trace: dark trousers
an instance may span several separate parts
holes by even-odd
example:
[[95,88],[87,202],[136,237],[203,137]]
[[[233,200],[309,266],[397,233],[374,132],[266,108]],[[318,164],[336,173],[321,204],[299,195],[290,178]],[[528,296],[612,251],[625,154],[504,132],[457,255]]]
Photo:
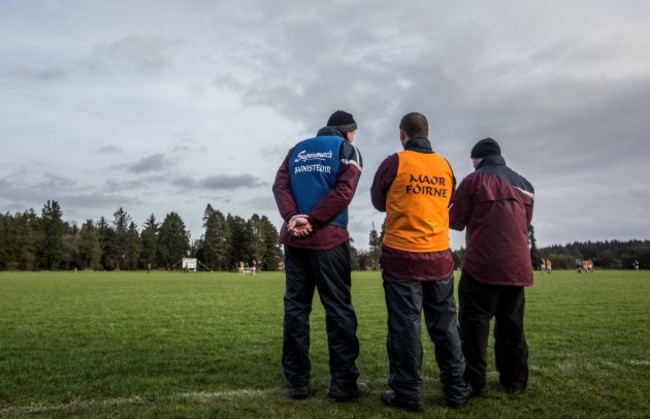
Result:
[[519,286],[504,286],[484,284],[475,280],[463,270],[459,284],[459,320],[462,345],[467,365],[465,372],[465,379],[478,393],[486,388],[487,352],[490,322],[495,317],[494,335],[495,341],[494,348],[496,367],[503,387],[511,391],[522,390],[526,388],[528,380],[528,354],[524,331],[524,315],[525,301],[524,288]]
[[356,388],[356,382],[359,375],[355,362],[359,354],[359,343],[356,335],[357,319],[351,300],[351,266],[349,241],[335,248],[321,251],[303,249],[285,246],[285,261],[286,283],[284,299],[284,330],[282,363],[285,375],[291,386],[305,386],[309,384],[311,366],[309,357],[310,339],[309,320],[315,288],[317,290],[326,315],[326,328],[328,340],[330,376],[331,386],[346,389]]
[[462,402],[468,398],[472,389],[465,384],[463,376],[465,365],[460,343],[454,296],[454,277],[441,281],[418,281],[404,280],[392,277],[384,272],[383,281],[388,317],[387,351],[389,360],[389,374],[388,383],[395,392],[396,398],[406,404],[416,405],[423,403],[423,380],[421,374],[423,351],[421,337],[421,313],[424,312],[427,332],[435,346],[435,356],[440,372],[440,379],[445,395],[449,401]]

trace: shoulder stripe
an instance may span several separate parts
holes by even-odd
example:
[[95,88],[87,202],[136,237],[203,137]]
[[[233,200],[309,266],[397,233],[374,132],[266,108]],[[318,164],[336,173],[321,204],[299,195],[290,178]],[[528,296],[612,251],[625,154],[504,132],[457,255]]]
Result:
[[520,191],[526,195],[534,199],[534,193],[532,193],[523,189],[519,187],[516,187],[514,188]]
[[340,160],[342,164],[351,164],[357,167],[362,172],[362,163],[360,154],[358,150],[355,146],[350,143],[347,143],[346,146],[349,146],[352,152],[352,156],[345,156],[342,158]]

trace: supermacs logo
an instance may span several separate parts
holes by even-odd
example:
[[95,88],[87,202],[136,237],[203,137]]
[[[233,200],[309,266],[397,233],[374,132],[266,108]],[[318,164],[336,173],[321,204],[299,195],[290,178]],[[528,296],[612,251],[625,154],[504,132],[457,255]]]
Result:
[[295,161],[296,163],[301,162],[305,162],[311,160],[324,160],[332,158],[333,154],[331,150],[326,152],[317,152],[309,153],[305,150],[301,150],[297,155]]

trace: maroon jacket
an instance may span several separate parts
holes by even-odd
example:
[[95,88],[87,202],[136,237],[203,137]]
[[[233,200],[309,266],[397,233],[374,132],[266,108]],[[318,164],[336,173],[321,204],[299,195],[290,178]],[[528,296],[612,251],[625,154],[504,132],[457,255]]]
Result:
[[461,267],[474,279],[480,282],[495,285],[528,286],[533,284],[533,273],[528,241],[528,228],[532,219],[534,200],[534,189],[527,180],[506,166],[502,156],[491,155],[484,158],[475,171],[463,179],[455,193],[450,211],[450,228],[461,231],[466,227],[466,251]]
[[[289,159],[293,151],[293,147],[288,153],[278,171],[273,186],[273,193],[280,213],[285,221],[280,229],[279,242],[286,245],[294,247],[315,250],[326,250],[331,249],[350,239],[348,229],[328,223],[349,205],[353,198],[360,178],[362,167],[361,157],[356,149],[343,142],[341,155],[343,159],[336,185],[312,210],[308,215],[314,229],[312,233],[304,237],[295,237],[288,233],[287,223],[291,217],[298,214],[297,206],[291,188],[291,182],[289,170]],[[319,131],[318,135],[324,135],[332,132],[324,128]]]

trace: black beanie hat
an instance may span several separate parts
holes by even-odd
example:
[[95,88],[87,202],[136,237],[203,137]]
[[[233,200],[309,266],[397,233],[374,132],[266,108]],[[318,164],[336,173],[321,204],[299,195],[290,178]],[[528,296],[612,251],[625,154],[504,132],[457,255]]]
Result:
[[470,158],[482,158],[491,155],[501,155],[501,150],[499,144],[493,139],[488,137],[479,141],[476,145],[472,148]]
[[341,110],[337,110],[328,118],[327,126],[335,128],[342,132],[351,132],[357,130],[357,125],[352,115],[352,114],[346,112]]

